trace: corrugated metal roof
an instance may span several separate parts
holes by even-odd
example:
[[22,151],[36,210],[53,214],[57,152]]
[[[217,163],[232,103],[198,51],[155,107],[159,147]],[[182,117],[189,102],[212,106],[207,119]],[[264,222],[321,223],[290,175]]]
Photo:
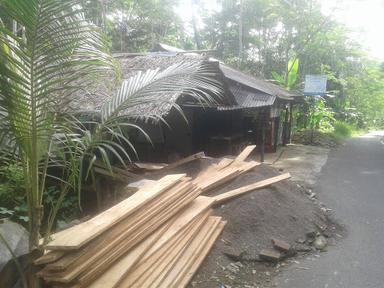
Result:
[[276,96],[271,95],[260,91],[258,92],[254,90],[247,89],[243,87],[236,85],[232,85],[228,88],[234,96],[238,104],[237,106],[222,106],[217,109],[220,110],[231,110],[247,108],[257,108],[269,106],[272,106],[276,99]]
[[226,65],[220,63],[220,69],[223,73],[225,77],[234,81],[242,84],[249,87],[263,92],[277,97],[281,99],[288,100],[293,100],[293,97],[298,96],[286,90],[279,86],[269,82],[254,77],[246,74],[240,71],[234,69]]

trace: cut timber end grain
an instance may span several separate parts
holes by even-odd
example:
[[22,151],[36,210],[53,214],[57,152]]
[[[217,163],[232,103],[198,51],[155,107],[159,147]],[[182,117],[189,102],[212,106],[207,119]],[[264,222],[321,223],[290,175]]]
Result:
[[77,249],[84,245],[121,220],[140,208],[146,203],[165,191],[181,180],[186,174],[176,174],[174,175],[168,175],[162,178],[154,185],[149,188],[141,189],[132,196],[109,209],[98,215],[90,220],[65,230],[52,235],[53,240],[48,244],[46,248],[52,250],[72,250]]

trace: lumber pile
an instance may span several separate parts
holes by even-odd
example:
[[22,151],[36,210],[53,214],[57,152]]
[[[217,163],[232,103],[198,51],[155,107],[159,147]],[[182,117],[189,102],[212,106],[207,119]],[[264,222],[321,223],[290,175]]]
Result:
[[256,145],[249,145],[234,159],[227,158],[223,158],[219,163],[211,165],[200,173],[198,175],[194,180],[194,183],[204,192],[202,193],[209,191],[234,179],[240,175],[251,170],[261,164],[257,161],[253,161],[245,162],[246,159],[252,152],[255,149]]
[[201,158],[205,157],[204,152],[199,152],[194,154],[187,156],[169,164],[161,163],[137,162],[129,163],[125,168],[113,166],[109,168],[105,167],[100,161],[96,161],[93,168],[94,172],[100,175],[104,176],[123,182],[140,181],[144,176],[142,174],[160,171],[169,171],[178,167],[185,164]]
[[224,158],[218,163],[210,166],[199,174],[195,179],[188,178],[185,174],[170,174],[156,181],[151,181],[143,185],[139,185],[139,190],[130,197],[87,221],[52,235],[50,241],[46,246],[47,253],[34,262],[42,268],[38,274],[49,287],[72,287],[81,288],[85,287],[102,288],[114,287],[118,288],[131,287],[186,287],[226,224],[222,219],[211,215],[213,206],[238,196],[283,180],[291,177],[288,173],[267,179],[212,197],[200,196],[204,192],[209,191],[222,185],[259,165],[257,161],[245,161],[256,146],[248,146],[234,159]]
[[[219,163],[210,165],[209,167],[198,174],[194,181],[199,188],[204,192],[206,192],[226,183],[242,174],[251,170],[262,163],[254,161],[245,162],[245,161],[257,146],[255,145],[248,145],[235,159],[227,158],[223,158]],[[292,176],[288,173],[287,173],[273,177],[248,185],[214,196],[213,199],[215,200],[214,205],[218,205],[231,199],[242,195],[249,192],[269,186],[273,184],[290,178]]]
[[200,195],[202,191],[184,174],[166,175],[152,185],[141,189],[132,196],[93,218],[78,225],[52,235],[52,240],[45,246],[49,252],[34,262],[43,267],[37,274],[52,287],[184,287],[197,269],[225,225],[221,218],[211,216],[211,209],[214,199]]

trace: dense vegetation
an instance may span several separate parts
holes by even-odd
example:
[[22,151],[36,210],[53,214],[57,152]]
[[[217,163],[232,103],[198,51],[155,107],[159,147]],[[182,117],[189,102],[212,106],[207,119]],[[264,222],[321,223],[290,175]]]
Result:
[[[334,98],[325,98],[326,106],[332,110],[336,120],[344,121],[360,129],[383,127],[384,104],[384,65],[368,57],[360,43],[351,39],[349,29],[331,16],[325,16],[321,11],[321,1],[311,0],[217,0],[216,9],[207,12],[205,1],[197,0],[190,1],[193,12],[193,16],[189,23],[183,23],[183,19],[176,13],[174,7],[189,2],[178,0],[113,0],[107,1],[83,0],[89,19],[102,26],[110,38],[112,50],[116,52],[137,52],[150,50],[156,43],[160,42],[186,49],[213,49],[217,51],[215,56],[228,63],[252,74],[272,80],[290,89],[302,91],[306,74],[326,74],[328,78],[328,94]],[[297,73],[291,72],[297,66]]]

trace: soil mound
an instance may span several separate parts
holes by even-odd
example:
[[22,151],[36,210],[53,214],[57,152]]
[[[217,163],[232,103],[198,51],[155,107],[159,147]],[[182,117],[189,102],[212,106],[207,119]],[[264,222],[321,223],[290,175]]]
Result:
[[[284,261],[276,264],[261,262],[258,256],[262,249],[273,248],[271,238],[280,239],[294,246],[306,239],[306,234],[321,232],[321,228],[328,228],[326,233],[329,238],[336,227],[328,219],[318,205],[311,201],[307,191],[301,186],[290,180],[285,180],[269,187],[251,192],[227,202],[220,206],[215,208],[214,214],[221,216],[228,222],[223,232],[191,283],[191,287],[209,288],[214,287],[273,287],[272,280],[281,266],[287,265]],[[257,167],[252,171],[238,177],[227,185],[215,190],[208,195],[215,195],[280,174],[276,169],[264,164]],[[185,173],[193,177],[212,163],[217,163],[221,159],[211,159],[207,158],[192,162],[171,172],[178,173]],[[310,249],[304,253],[312,253],[315,249],[309,246],[305,247]],[[240,259],[235,259],[237,254]],[[229,253],[234,257],[228,257]]]

